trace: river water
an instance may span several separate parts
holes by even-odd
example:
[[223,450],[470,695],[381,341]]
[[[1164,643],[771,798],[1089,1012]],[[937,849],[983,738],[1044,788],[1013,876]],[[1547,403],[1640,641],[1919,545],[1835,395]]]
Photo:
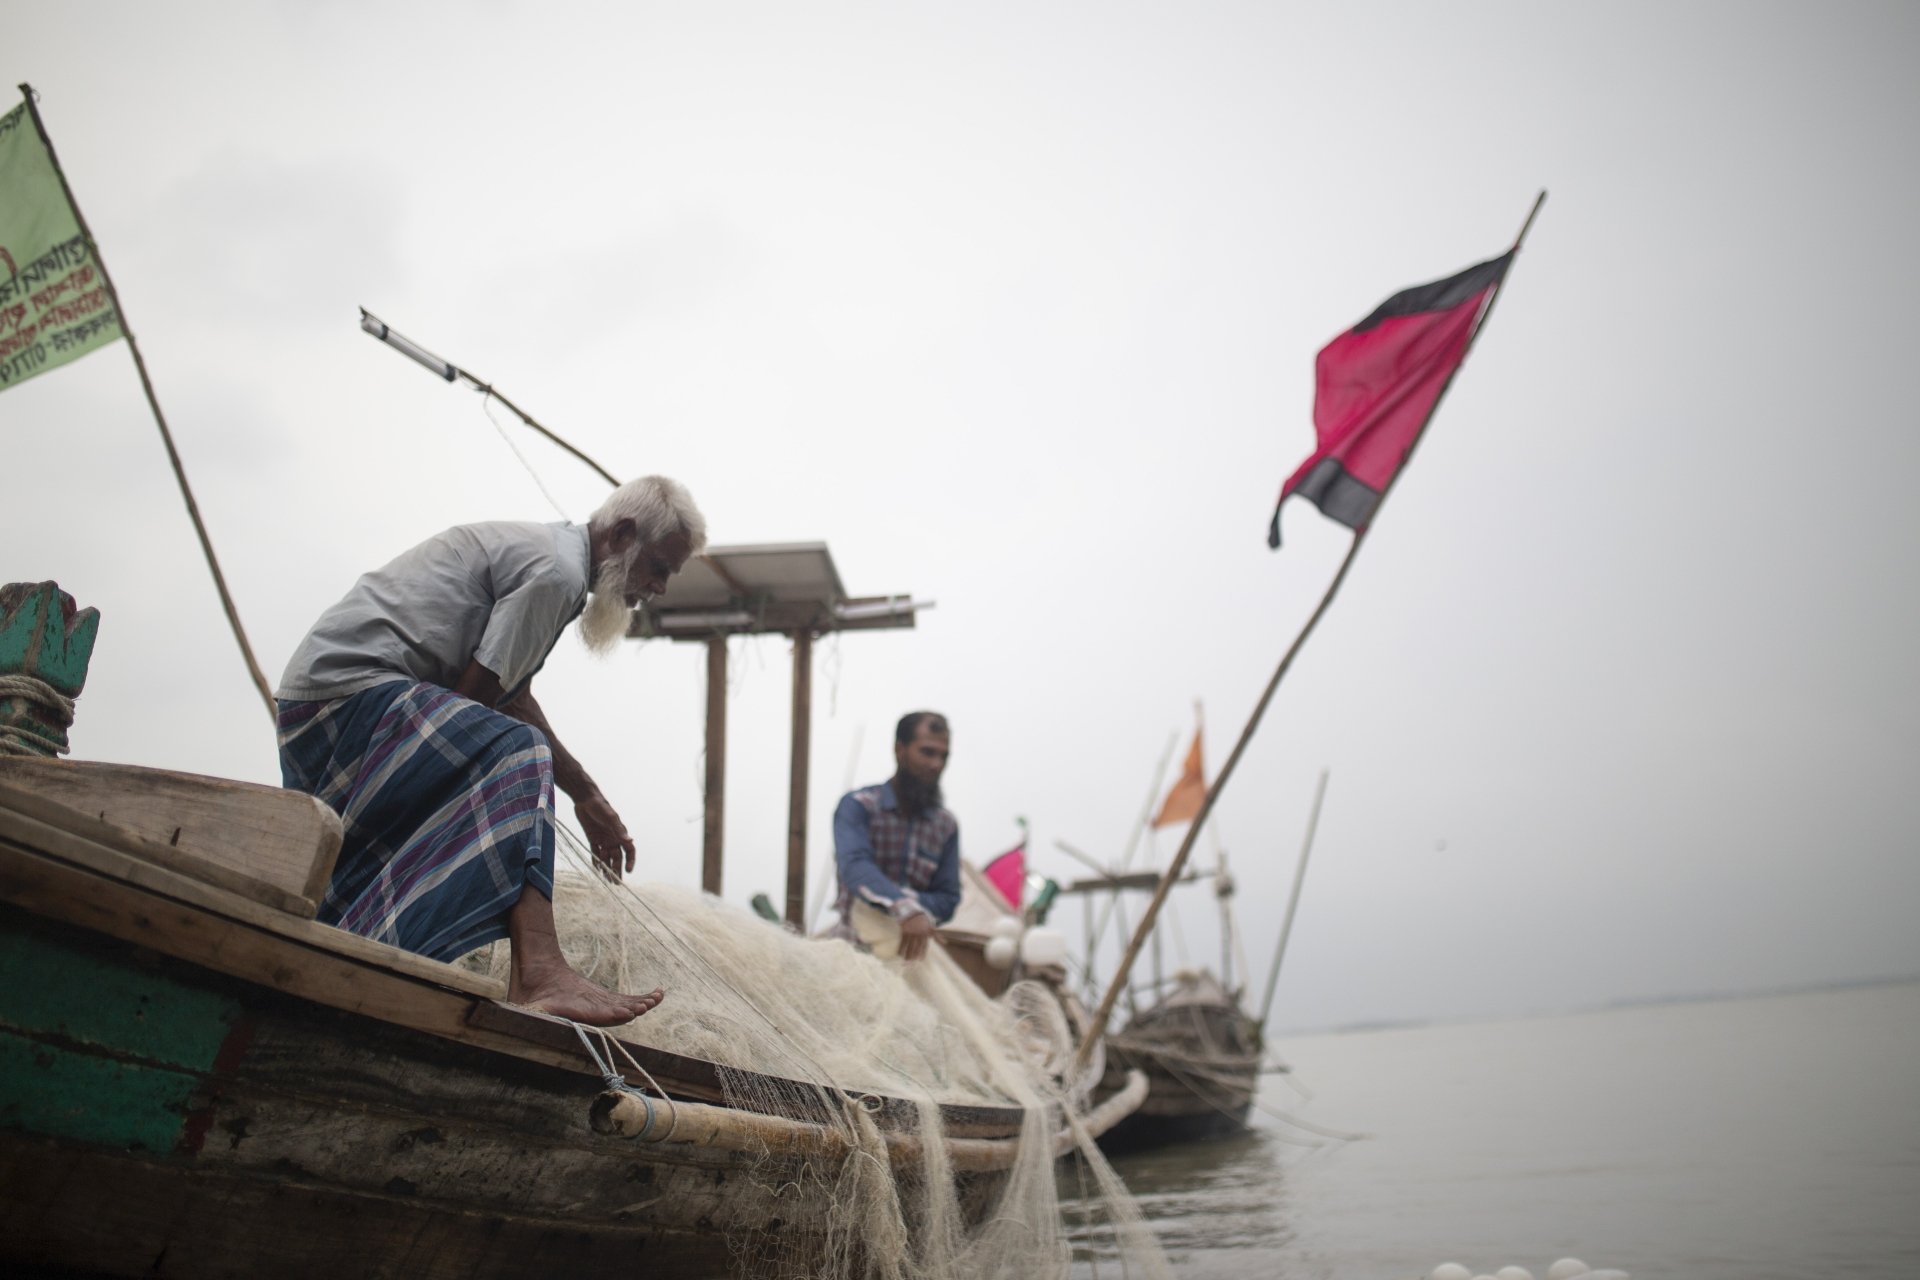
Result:
[[[1829,1277],[1920,1278],[1920,983],[1768,997],[1641,1006],[1587,1014],[1293,1038],[1277,1046],[1295,1074],[1266,1080],[1262,1106],[1366,1137],[1336,1144],[1263,1113],[1247,1137],[1115,1160],[1182,1278],[1279,1276],[1283,1280],[1414,1280],[1446,1260],[1485,1274],[1514,1263],[1539,1276],[1561,1255],[1631,1272],[1636,1280],[1824,1280]],[[1082,1246],[1075,1276],[1119,1280],[1123,1271],[1093,1235]]]

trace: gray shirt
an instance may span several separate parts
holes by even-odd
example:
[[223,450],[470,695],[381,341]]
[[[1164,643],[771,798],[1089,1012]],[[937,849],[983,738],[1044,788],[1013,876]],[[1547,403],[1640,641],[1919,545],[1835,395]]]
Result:
[[590,544],[586,528],[570,523],[492,522],[448,528],[380,568],[361,577],[343,599],[325,611],[293,654],[275,696],[290,701],[334,700],[399,678],[453,687],[473,659],[497,676],[509,701],[542,665],[564,629],[581,612],[589,588]]

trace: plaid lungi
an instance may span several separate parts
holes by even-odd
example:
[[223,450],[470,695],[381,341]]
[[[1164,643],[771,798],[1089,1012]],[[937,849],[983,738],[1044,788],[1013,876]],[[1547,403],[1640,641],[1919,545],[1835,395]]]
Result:
[[529,883],[551,899],[555,852],[551,753],[543,734],[532,727],[436,685],[400,680],[327,702],[279,702],[278,733],[284,786],[317,796],[340,816],[346,833],[335,871],[317,914],[321,921],[434,958],[448,961],[507,934],[507,914]]

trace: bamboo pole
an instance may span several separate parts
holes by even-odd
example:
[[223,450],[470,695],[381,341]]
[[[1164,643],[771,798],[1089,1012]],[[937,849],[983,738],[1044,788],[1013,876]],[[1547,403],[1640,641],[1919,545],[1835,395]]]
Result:
[[[1129,867],[1141,837],[1152,817],[1154,804],[1178,741],[1179,734],[1176,730],[1169,737],[1147,793],[1140,816],[1133,828],[1116,872],[1124,873]],[[1118,891],[1106,903],[1097,925],[1090,930],[1086,943],[1086,967],[1087,997],[1091,1000],[1094,968],[1098,946],[1118,907]],[[1124,932],[1126,927],[1123,919],[1121,927]]]
[[30,84],[20,83],[19,88],[43,146],[113,306],[185,504],[224,611],[250,677],[262,699],[271,721],[277,722],[278,713],[273,694],[251,648],[192,491],[123,304],[90,227],[75,198],[42,119]]
[[[1386,502],[1407,467],[1459,371],[1491,315],[1512,263],[1494,287],[1456,366],[1444,382],[1425,421],[1409,445],[1397,470],[1387,483],[1368,523],[1356,531],[1348,550],[1323,597],[1281,659],[1254,708],[1236,744],[1213,783],[1138,926],[1114,978],[1089,1024],[1076,1058],[1076,1070],[1083,1070],[1106,1026],[1116,1000],[1170,890],[1186,862],[1198,835],[1251,739],[1286,672],[1332,602]],[[1547,195],[1542,189],[1531,208],[1510,251],[1516,256]]]
[[[813,1122],[713,1105],[612,1090],[597,1095],[589,1107],[589,1125],[596,1133],[649,1143],[799,1158],[844,1159],[859,1150],[845,1130]],[[1077,1143],[1076,1129],[1095,1139],[1142,1105],[1148,1091],[1146,1076],[1136,1068],[1128,1072],[1122,1088],[1075,1123],[1063,1115],[1061,1127],[1042,1138],[1054,1159],[1064,1155]],[[947,1138],[943,1141],[949,1166],[956,1173],[986,1173],[1010,1168],[1022,1152],[1022,1140],[1018,1135],[1007,1138]],[[915,1171],[925,1163],[924,1141],[919,1134],[889,1131],[879,1135],[890,1164]]]
[[516,415],[528,426],[554,443],[594,471],[610,485],[617,487],[620,483],[613,474],[585,453],[540,423],[502,394],[491,384],[480,380],[456,367],[457,374],[488,396],[497,401]]
[[1308,861],[1313,844],[1329,777],[1329,769],[1323,768],[1319,778],[1300,857],[1272,963],[1257,1024],[1264,1028],[1275,992],[1283,955],[1286,949],[1301,894]]

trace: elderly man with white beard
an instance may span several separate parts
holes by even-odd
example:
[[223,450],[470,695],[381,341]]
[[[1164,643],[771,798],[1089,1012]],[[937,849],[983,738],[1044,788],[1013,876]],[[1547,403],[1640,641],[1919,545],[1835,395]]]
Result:
[[553,917],[554,787],[572,797],[578,822],[602,871],[615,878],[635,867],[636,847],[618,814],[578,760],[560,743],[531,689],[531,680],[575,617],[588,649],[604,656],[624,636],[632,607],[658,592],[706,543],[705,521],[683,485],[658,475],[632,481],[616,490],[586,524],[494,522],[448,528],[364,577],[317,621],[292,657],[279,686],[278,736],[284,785],[317,796],[341,816],[346,836],[318,918],[341,928],[444,961],[504,936],[511,942],[510,1001],[593,1025],[619,1025],[650,1010],[664,992],[632,995],[609,991],[571,970],[560,951]]

